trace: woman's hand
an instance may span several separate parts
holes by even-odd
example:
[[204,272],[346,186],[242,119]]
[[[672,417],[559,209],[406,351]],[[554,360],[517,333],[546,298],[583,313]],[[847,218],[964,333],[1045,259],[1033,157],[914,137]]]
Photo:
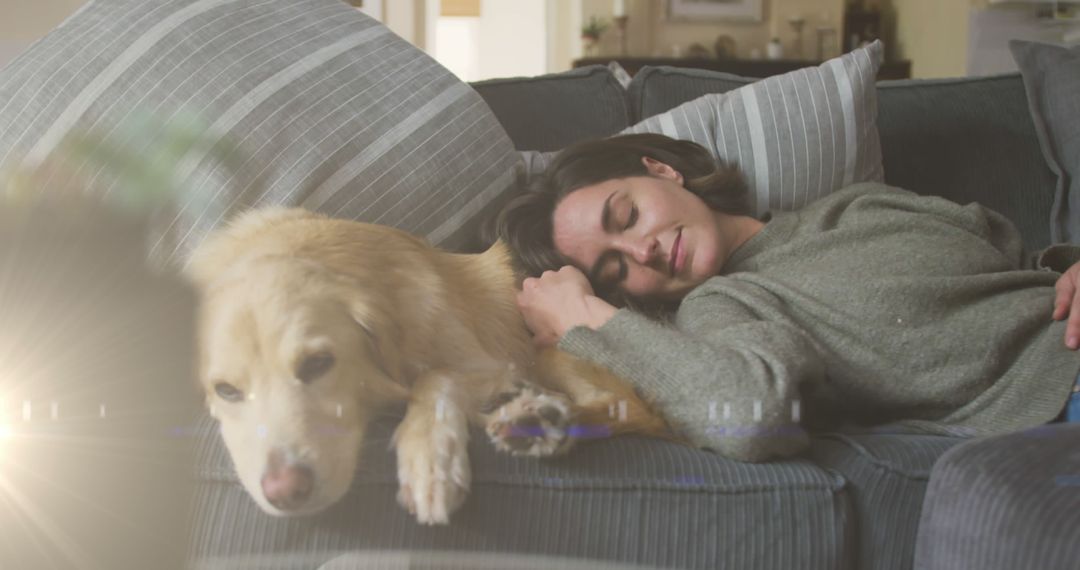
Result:
[[528,278],[523,281],[521,290],[517,296],[517,305],[534,337],[534,342],[541,347],[554,346],[565,333],[573,327],[581,325],[596,329],[608,321],[615,313],[617,309],[595,296],[594,292],[585,275],[574,266],[565,266],[557,271],[546,271],[538,278]]
[[1053,315],[1053,320],[1061,320],[1069,316],[1065,335],[1065,344],[1071,349],[1076,350],[1080,345],[1080,262],[1073,265],[1063,273],[1056,283],[1056,297]]

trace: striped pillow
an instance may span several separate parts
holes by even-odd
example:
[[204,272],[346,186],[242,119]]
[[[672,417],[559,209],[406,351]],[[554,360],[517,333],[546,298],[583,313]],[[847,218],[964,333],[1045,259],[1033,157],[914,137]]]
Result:
[[818,67],[802,69],[761,80],[726,93],[706,95],[630,127],[624,133],[654,132],[699,143],[724,160],[738,164],[745,173],[755,197],[755,213],[759,215],[771,209],[793,210],[827,194],[855,183],[884,180],[880,142],[876,124],[877,106],[875,79],[882,60],[883,46],[879,40],[869,45],[828,61]]
[[[829,61],[816,68],[807,68],[757,81],[724,93],[705,95],[661,114],[650,117],[624,130],[620,134],[649,132],[697,142],[721,159],[738,164],[745,173],[754,195],[753,207],[757,216],[771,209],[793,210],[836,190],[855,183],[884,180],[880,142],[877,127],[877,96],[875,78],[882,59],[883,44],[876,42]],[[557,153],[522,152],[526,171],[531,174],[543,171]]]
[[[398,226],[451,249],[469,245],[481,219],[510,185],[516,157],[512,143],[479,95],[438,63],[367,16],[337,0],[95,0],[0,71],[0,169],[46,161],[72,129],[90,129],[119,144],[124,124],[139,113],[151,113],[163,119],[182,113],[194,114],[241,155],[236,165],[226,169],[215,154],[193,151],[182,161],[179,175],[185,192],[151,241],[151,255],[165,261],[179,261],[209,231],[235,212],[254,205],[277,204],[303,206],[335,216]],[[99,179],[97,167],[83,167],[84,174]]]

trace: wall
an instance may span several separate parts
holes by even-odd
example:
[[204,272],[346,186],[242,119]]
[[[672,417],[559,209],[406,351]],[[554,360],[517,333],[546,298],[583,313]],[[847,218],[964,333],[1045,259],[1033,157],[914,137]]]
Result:
[[912,60],[912,77],[919,78],[961,77],[967,75],[969,14],[973,6],[985,4],[985,0],[891,0],[895,30],[895,53],[898,58]]
[[3,16],[0,20],[0,67],[15,57],[36,40],[44,36],[85,3],[85,0],[51,0],[45,1],[23,0],[0,0],[0,12]]
[[967,71],[969,75],[987,75],[1014,72],[1018,69],[1009,47],[1009,39],[1019,39],[1047,43],[1070,45],[1080,41],[1080,22],[1069,24],[1063,22],[1049,23],[1046,19],[1038,17],[1037,10],[1030,5],[997,6],[990,10],[976,10],[971,13],[969,30]]
[[546,0],[480,0],[478,16],[439,16],[440,0],[427,0],[428,22],[435,22],[428,29],[426,45],[429,54],[465,81],[475,81],[494,78],[541,75],[547,72],[556,52],[549,48],[548,18],[559,15]]
[[426,0],[385,0],[383,5],[384,23],[395,33],[406,40],[423,49],[428,42],[425,13],[427,6]]
[[473,17],[440,17],[435,25],[435,36],[429,52],[435,54],[436,59],[459,78],[465,81],[472,81],[479,77],[479,64],[480,58],[478,41],[479,31],[479,18]]
[[546,25],[548,9],[546,0],[482,0],[478,44],[480,58],[478,68],[479,79],[503,77],[540,75],[546,73],[548,68],[547,29]]
[[1080,26],[1051,25],[1037,18],[1034,4],[994,4],[989,0],[890,0],[896,14],[897,49],[900,56],[913,61],[913,77],[924,78],[955,77],[970,75],[988,75],[1017,71],[1016,66],[1008,47],[1008,41],[1013,38],[1052,43],[1063,43],[1067,32],[1071,30],[1080,38]]
[[553,72],[567,70],[572,67],[572,61],[583,56],[583,49],[580,39],[580,31],[583,24],[583,13],[582,0],[548,0],[548,71]]

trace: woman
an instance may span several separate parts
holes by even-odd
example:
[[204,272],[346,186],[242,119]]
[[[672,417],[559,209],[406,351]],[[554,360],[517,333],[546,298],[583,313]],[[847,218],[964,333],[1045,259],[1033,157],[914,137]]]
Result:
[[[866,425],[889,423],[930,433],[982,436],[1051,422],[1063,414],[1080,366],[1080,264],[1080,248],[1057,245],[1038,259],[1060,272],[1026,270],[1020,235],[1004,217],[974,204],[965,206],[876,184],[860,184],[834,193],[796,212],[780,212],[757,219],[748,215],[746,187],[736,169],[717,162],[702,146],[647,133],[578,144],[562,152],[529,192],[505,207],[497,227],[530,274],[540,276],[525,280],[517,302],[539,345],[552,345],[610,368],[631,382],[694,443],[736,459],[758,461],[799,452],[807,443],[805,430],[851,423]],[[650,318],[647,313],[667,314],[666,321]]]

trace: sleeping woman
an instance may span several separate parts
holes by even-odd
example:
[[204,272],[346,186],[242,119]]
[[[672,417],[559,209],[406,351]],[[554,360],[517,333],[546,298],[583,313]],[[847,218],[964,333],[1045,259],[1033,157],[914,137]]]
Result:
[[629,381],[691,442],[737,460],[760,461],[796,454],[807,445],[807,431],[842,426],[879,426],[945,435],[986,435],[1018,430],[1054,421],[1080,421],[1080,247],[1060,245],[1026,257],[1018,230],[1002,216],[976,204],[963,205],[874,183],[851,185],[795,211],[750,216],[747,187],[737,169],[715,159],[703,146],[654,134],[634,134],[581,143],[564,150],[498,217],[498,231],[530,275],[516,299],[536,342],[606,366]]

